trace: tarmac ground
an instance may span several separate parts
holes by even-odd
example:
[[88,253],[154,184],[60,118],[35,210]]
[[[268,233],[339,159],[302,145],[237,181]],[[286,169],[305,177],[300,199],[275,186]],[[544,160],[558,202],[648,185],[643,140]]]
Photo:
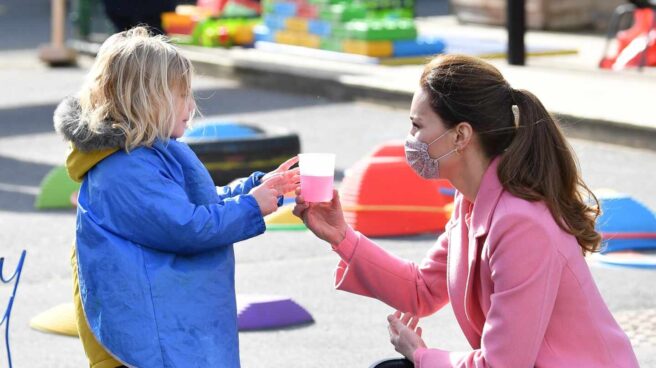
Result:
[[[32,207],[42,178],[54,167],[64,162],[67,147],[52,129],[51,115],[58,101],[78,89],[91,60],[81,56],[78,67],[50,69],[36,59],[36,46],[48,40],[47,7],[37,0],[9,0],[0,7],[0,86],[0,156],[0,257],[6,257],[2,276],[7,277],[23,248],[28,251],[9,327],[14,367],[83,367],[86,363],[78,339],[34,331],[29,326],[30,319],[46,309],[71,300],[69,257],[75,229],[74,211],[37,211]],[[348,63],[245,49],[224,50],[185,48],[201,75],[193,85],[206,119],[233,119],[285,127],[299,133],[304,151],[338,151],[337,170],[342,173],[378,143],[405,136],[409,101],[421,69],[420,65],[393,66]],[[654,70],[611,72],[598,70],[595,66],[605,39],[601,35],[546,32],[528,32],[526,44],[578,49],[576,54],[529,58],[527,67],[508,66],[503,59],[490,59],[516,88],[531,89],[552,112],[562,117],[566,132],[578,156],[585,179],[593,188],[608,187],[633,195],[653,210],[656,204],[656,151],[656,116],[653,112],[653,93],[656,81]],[[240,333],[243,367],[364,367],[381,358],[397,356],[389,343],[385,317],[392,309],[377,301],[333,290],[332,273],[337,260],[326,245],[306,231],[296,232],[270,232],[237,245],[237,291],[242,294],[273,294],[289,296],[312,313],[315,323],[288,329]],[[589,261],[595,280],[611,311],[630,337],[642,367],[656,367],[656,290],[653,286],[654,270],[606,267]],[[470,350],[448,306],[422,321],[428,345],[453,350]],[[425,32],[504,40],[504,30],[498,27],[486,27],[458,24],[451,16],[428,16],[417,20]],[[410,237],[376,239],[382,246],[401,257],[419,261],[434,241],[434,234]],[[0,286],[0,306],[12,291]],[[0,367],[6,366],[5,349],[0,348]]]

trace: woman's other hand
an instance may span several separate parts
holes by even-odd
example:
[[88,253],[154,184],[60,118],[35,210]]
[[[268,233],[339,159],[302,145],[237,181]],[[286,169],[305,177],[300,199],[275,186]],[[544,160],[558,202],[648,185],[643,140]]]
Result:
[[333,197],[331,202],[313,203],[306,203],[303,198],[299,188],[297,191],[296,204],[293,211],[294,215],[302,219],[304,223],[317,237],[328,242],[334,246],[340,243],[344,238],[346,233],[347,225],[343,215],[338,192],[333,189]]
[[417,327],[420,318],[407,313],[404,316],[401,311],[396,311],[394,314],[387,317],[389,324],[390,341],[394,346],[396,351],[398,352],[414,363],[413,356],[416,349],[426,346],[422,338],[421,337],[422,331],[421,327]]

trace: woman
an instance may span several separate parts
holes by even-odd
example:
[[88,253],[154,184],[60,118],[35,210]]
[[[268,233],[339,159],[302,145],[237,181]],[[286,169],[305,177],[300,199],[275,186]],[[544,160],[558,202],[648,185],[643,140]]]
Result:
[[[328,242],[341,258],[336,272],[336,288],[376,298],[400,311],[388,317],[391,340],[397,350],[418,367],[638,367],[637,361],[629,341],[605,305],[584,259],[584,254],[598,250],[600,238],[594,227],[599,212],[596,199],[581,179],[573,154],[557,124],[534,95],[527,91],[513,89],[495,67],[477,58],[454,55],[438,56],[426,65],[412,103],[410,117],[412,126],[405,144],[406,158],[416,173],[426,179],[447,178],[456,189],[454,212],[443,233],[420,265],[396,258],[362,235],[353,231],[345,222],[337,193],[331,203],[309,204],[298,194],[294,211],[318,237]],[[456,319],[474,351],[454,352],[425,347],[417,319],[434,313],[449,302],[452,306]]]

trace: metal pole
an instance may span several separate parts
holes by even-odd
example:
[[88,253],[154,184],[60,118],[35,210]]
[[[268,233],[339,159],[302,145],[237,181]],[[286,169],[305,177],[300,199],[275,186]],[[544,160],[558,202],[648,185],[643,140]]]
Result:
[[525,0],[508,0],[507,3],[506,16],[506,20],[508,35],[508,44],[507,51],[508,63],[511,65],[525,65],[525,49],[524,36],[526,31]]

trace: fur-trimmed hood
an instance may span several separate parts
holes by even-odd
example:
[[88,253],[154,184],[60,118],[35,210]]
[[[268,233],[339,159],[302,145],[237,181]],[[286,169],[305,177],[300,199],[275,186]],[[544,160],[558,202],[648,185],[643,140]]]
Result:
[[91,131],[86,120],[81,120],[81,108],[76,97],[67,97],[56,108],[53,119],[55,130],[71,143],[72,149],[66,160],[66,168],[69,176],[76,182],[81,182],[88,171],[105,158],[125,147],[125,136],[121,130],[111,128],[111,122],[107,121],[102,124],[101,129],[98,133]]
[[100,127],[100,131],[96,132],[90,130],[88,121],[81,118],[81,109],[78,98],[72,97],[67,97],[56,108],[53,118],[55,130],[60,134],[76,148],[83,152],[89,152],[110,149],[119,149],[125,147],[125,135],[120,129],[112,128],[112,122],[108,120],[104,122]]

